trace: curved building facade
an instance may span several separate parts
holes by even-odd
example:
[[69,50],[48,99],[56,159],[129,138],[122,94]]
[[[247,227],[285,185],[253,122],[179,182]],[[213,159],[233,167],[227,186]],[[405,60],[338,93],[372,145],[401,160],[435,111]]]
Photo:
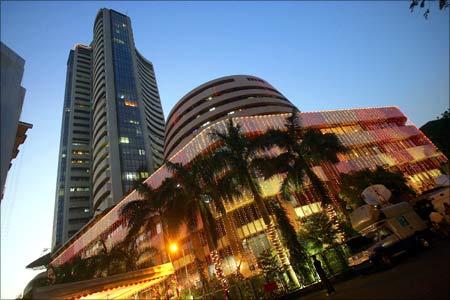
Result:
[[160,101],[159,93],[157,88],[153,64],[142,56],[138,51],[136,51],[138,80],[141,93],[141,97],[144,109],[143,111],[147,132],[148,141],[150,145],[152,164],[155,170],[162,165],[163,161],[164,134],[165,124],[162,107]]
[[92,173],[92,191],[93,207],[95,211],[101,211],[115,204],[131,188],[134,181],[147,177],[162,164],[163,156],[164,120],[152,63],[142,56],[135,47],[130,18],[113,10],[101,9],[97,15],[94,26],[93,55],[93,120],[92,143],[93,154]]
[[257,77],[248,75],[236,75],[216,79],[203,84],[193,90],[183,97],[174,107],[170,113],[166,125],[166,131],[164,151],[164,157],[167,159],[171,157],[196,135],[210,124],[231,117],[261,115],[276,113],[292,112],[293,104],[269,83]]
[[[324,133],[332,132],[336,134],[341,143],[348,147],[349,151],[338,156],[339,161],[334,164],[324,163],[313,167],[314,171],[330,190],[333,201],[339,201],[340,174],[386,165],[401,171],[407,179],[409,184],[414,190],[421,192],[435,187],[434,178],[440,175],[439,166],[448,159],[414,126],[407,124],[407,117],[396,107],[384,107],[317,112],[301,112],[300,117],[304,127],[317,129]],[[236,262],[242,262],[241,272],[246,278],[257,273],[257,257],[269,245],[265,235],[265,226],[251,197],[244,197],[223,203],[230,223],[217,214],[219,243],[217,248],[224,256],[223,265],[225,276],[234,273],[236,269]],[[127,203],[141,198],[136,189],[104,215],[94,220],[82,229],[60,249],[52,253],[52,266],[61,265],[77,256],[86,257],[94,255],[101,249],[100,240],[105,239],[109,248],[124,239],[128,229],[125,219],[121,216],[121,210]],[[227,119],[222,119],[207,126],[190,140],[178,151],[169,158],[172,163],[187,164],[206,151],[210,150],[215,141],[209,133],[213,130],[225,130]],[[201,226],[200,221],[196,233],[181,232],[177,237],[185,252],[180,256],[172,257],[179,282],[195,282],[198,278],[195,265],[193,247],[189,246],[195,234],[200,234]],[[242,133],[251,135],[264,132],[270,128],[283,128],[286,120],[290,113],[274,113],[263,115],[232,117],[233,121],[242,127]],[[299,194],[292,195],[290,203],[285,202],[293,224],[300,224],[295,219],[306,217],[321,210],[321,205],[313,189],[307,186]],[[157,249],[162,256],[155,257],[155,264],[164,263],[163,254],[167,249],[160,226],[155,221],[155,230],[151,230],[140,236],[138,246],[146,250],[149,244]],[[171,170],[164,164],[144,181],[154,189],[159,188],[163,181],[171,176]],[[276,195],[279,190],[279,181],[275,178],[260,183],[262,192],[267,198]],[[189,280],[186,280],[186,266],[189,273]]]

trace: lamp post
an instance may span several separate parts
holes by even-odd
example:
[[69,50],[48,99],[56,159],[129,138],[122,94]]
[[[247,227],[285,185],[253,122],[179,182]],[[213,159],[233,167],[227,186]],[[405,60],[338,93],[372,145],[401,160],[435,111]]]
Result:
[[[189,276],[187,268],[187,266],[185,263],[184,267],[186,275],[186,280],[188,283],[189,297],[193,297],[192,296],[191,288],[189,282],[190,284]],[[171,243],[169,247],[170,252],[175,253],[178,251],[178,245],[175,243]],[[181,247],[182,252],[182,256],[185,257],[184,247]]]
[[[178,247],[176,243],[171,243],[169,246],[168,257],[170,262],[174,268],[174,274],[175,280],[177,284],[178,285],[178,280],[176,275],[176,271],[170,255],[171,252],[174,253],[177,251]],[[179,298],[179,294],[178,287],[177,285],[176,290],[178,300]]]

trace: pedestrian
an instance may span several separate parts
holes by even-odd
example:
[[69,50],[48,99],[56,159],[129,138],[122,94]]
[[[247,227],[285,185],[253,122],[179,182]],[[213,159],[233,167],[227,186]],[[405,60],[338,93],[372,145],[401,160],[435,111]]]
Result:
[[318,260],[317,259],[315,254],[313,257],[313,263],[317,273],[319,276],[323,286],[324,287],[327,289],[327,295],[329,295],[335,292],[335,290],[331,283],[327,277],[325,272],[320,261]]

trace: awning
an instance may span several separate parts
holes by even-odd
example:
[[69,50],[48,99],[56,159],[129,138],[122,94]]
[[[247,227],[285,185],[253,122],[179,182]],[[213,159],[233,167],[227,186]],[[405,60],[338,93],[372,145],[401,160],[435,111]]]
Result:
[[160,265],[136,271],[114,275],[108,277],[69,283],[37,288],[32,294],[32,299],[129,299],[132,295],[149,287],[163,280],[168,276],[174,273],[174,269],[172,263],[168,263]]
[[166,278],[161,276],[160,278],[156,279],[146,282],[144,282],[129,286],[121,287],[111,290],[104,291],[88,295],[88,296],[79,298],[82,300],[86,300],[91,299],[91,300],[106,299],[128,299],[135,294],[148,288],[160,282]]
[[40,257],[25,267],[28,268],[34,268],[43,267],[47,265],[51,262],[51,253],[48,253]]

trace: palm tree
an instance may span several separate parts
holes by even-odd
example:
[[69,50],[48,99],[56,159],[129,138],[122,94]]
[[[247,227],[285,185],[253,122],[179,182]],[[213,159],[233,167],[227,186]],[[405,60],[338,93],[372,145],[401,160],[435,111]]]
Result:
[[[301,126],[297,110],[293,109],[292,113],[286,120],[285,129],[269,129],[261,138],[264,142],[258,144],[261,149],[265,150],[265,154],[255,159],[254,163],[258,170],[263,174],[266,179],[278,174],[285,174],[280,190],[282,198],[289,201],[292,193],[298,197],[298,191],[302,190],[306,185],[305,176],[309,179],[310,184],[317,193],[325,210],[332,219],[334,224],[339,225],[332,206],[332,202],[326,187],[313,170],[312,166],[318,165],[324,162],[329,162],[333,163],[338,161],[337,154],[345,152],[347,150],[340,142],[335,134],[330,133],[322,134],[319,130],[313,129],[305,129]],[[274,149],[278,151],[278,155],[273,155]]]
[[280,154],[276,156],[270,154],[262,156],[255,160],[255,164],[261,173],[267,178],[271,177],[276,174],[284,173],[285,177],[281,186],[281,194],[286,200],[290,200],[290,193],[295,193],[305,187],[305,174],[308,178],[312,186],[318,194],[323,204],[328,204],[332,203],[331,199],[325,186],[313,170],[312,166],[320,164],[324,162],[338,162],[337,154],[345,152],[347,150],[340,142],[335,134],[330,133],[322,134],[319,130],[313,129],[305,129],[301,126],[298,114],[298,110],[293,109],[292,113],[286,120],[285,129],[270,129],[260,138],[265,142],[258,145],[269,153],[274,147],[278,148]]
[[276,217],[279,228],[285,244],[289,252],[289,258],[292,265],[296,273],[302,276],[303,280],[303,284],[311,283],[311,271],[313,267],[304,247],[300,243],[297,237],[297,233],[288,216],[286,210],[276,196],[270,203],[272,204],[272,208]]
[[122,241],[114,246],[109,252],[107,256],[112,268],[110,268],[108,272],[117,274],[118,273],[134,271],[139,269],[148,267],[153,264],[150,260],[143,263],[138,263],[141,257],[146,254],[152,254],[157,252],[156,248],[152,247],[153,246],[140,247],[135,243],[127,243],[126,241]]
[[[141,197],[141,199],[128,202],[121,210],[121,215],[127,218],[129,230],[125,239],[126,244],[135,242],[137,236],[141,231],[148,232],[152,230],[156,225],[158,221],[161,223],[163,243],[164,243],[164,253],[166,253],[167,249],[168,226],[164,216],[168,203],[170,200],[166,191],[172,183],[167,181],[156,190],[144,182],[135,183],[135,188]],[[159,219],[155,219],[156,216]]]
[[226,131],[214,130],[211,133],[211,137],[219,143],[219,148],[214,152],[213,159],[214,163],[222,170],[227,170],[233,174],[234,182],[237,182],[244,189],[250,192],[266,226],[269,239],[274,247],[283,265],[288,272],[295,285],[299,286],[298,279],[290,264],[286,254],[281,247],[281,242],[276,228],[271,218],[263,198],[260,186],[257,179],[257,174],[253,165],[253,160],[257,155],[260,149],[259,145],[261,141],[249,138],[243,134],[239,124],[234,125],[232,119],[229,119],[226,126]]
[[[173,199],[168,204],[166,217],[169,224],[175,228],[179,228],[181,223],[185,223],[191,231],[195,231],[197,226],[196,217],[199,212],[203,226],[203,231],[215,268],[217,276],[225,293],[227,293],[228,285],[226,278],[224,277],[219,254],[217,250],[217,224],[210,205],[214,205],[223,216],[225,213],[225,209],[222,203],[219,189],[220,181],[224,182],[229,178],[221,179],[217,179],[218,172],[211,161],[211,156],[205,154],[196,158],[187,165],[183,165],[179,163],[165,162],[168,169],[172,172],[173,176],[164,182],[165,193]],[[197,253],[196,258],[200,257]]]

